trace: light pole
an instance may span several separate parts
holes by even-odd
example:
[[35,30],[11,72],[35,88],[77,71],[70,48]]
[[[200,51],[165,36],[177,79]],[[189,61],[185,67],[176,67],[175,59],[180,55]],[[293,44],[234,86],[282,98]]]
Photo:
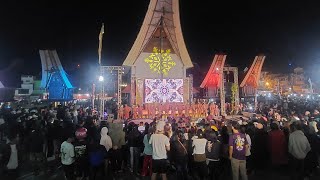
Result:
[[104,119],[104,86],[103,81],[104,83],[104,79],[103,75],[100,75],[99,77],[99,81],[101,84],[101,89],[100,104],[100,116],[102,119],[103,121]]

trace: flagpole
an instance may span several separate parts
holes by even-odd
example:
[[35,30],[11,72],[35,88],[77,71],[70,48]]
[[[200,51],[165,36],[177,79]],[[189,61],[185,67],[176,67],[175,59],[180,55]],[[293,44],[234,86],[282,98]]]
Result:
[[[101,84],[101,88],[100,105],[100,117],[103,121],[104,119],[104,85],[103,80],[104,82],[103,73],[103,69],[101,64],[102,54],[102,46],[104,30],[104,23],[102,23],[101,29],[99,35],[99,39],[98,56],[99,70],[100,72],[99,80]],[[101,79],[100,77],[101,75],[102,77]]]

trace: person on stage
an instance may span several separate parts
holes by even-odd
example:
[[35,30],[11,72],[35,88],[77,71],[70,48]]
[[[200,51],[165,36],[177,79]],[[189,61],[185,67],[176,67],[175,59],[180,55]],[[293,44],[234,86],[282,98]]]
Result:
[[124,119],[127,120],[131,117],[130,116],[131,107],[129,107],[126,103],[125,105],[123,113],[124,111],[123,115],[124,113]]
[[119,117],[117,117],[121,120],[123,120],[124,116],[124,108],[122,104],[118,110],[119,112]]

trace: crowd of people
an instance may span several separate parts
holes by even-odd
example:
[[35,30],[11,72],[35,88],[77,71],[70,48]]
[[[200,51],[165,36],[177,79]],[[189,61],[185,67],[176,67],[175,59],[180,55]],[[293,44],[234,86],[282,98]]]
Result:
[[129,172],[140,177],[145,177],[149,176],[154,180],[159,176],[164,180],[173,177],[177,179],[222,179],[245,180],[253,174],[262,174],[268,171],[276,171],[287,172],[294,179],[303,179],[314,175],[319,167],[320,143],[319,120],[320,116],[317,110],[298,113],[296,109],[290,109],[285,118],[281,116],[282,110],[277,107],[266,109],[262,112],[263,116],[254,115],[250,118],[230,119],[216,119],[211,116],[195,121],[188,117],[183,116],[171,118],[158,116],[149,123],[135,123],[129,120],[119,122],[101,121],[91,109],[77,108],[73,105],[68,106],[50,107],[34,109],[2,109],[0,119],[1,140],[5,142],[5,147],[1,149],[1,165],[4,174],[19,171],[19,165],[27,161],[32,162],[32,170],[36,176],[42,172],[49,173],[61,164],[66,179],[96,179],[111,175],[116,178],[120,173]]

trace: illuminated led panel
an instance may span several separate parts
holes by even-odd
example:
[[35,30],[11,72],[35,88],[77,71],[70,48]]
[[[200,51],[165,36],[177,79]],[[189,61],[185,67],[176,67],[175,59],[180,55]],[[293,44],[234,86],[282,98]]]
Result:
[[168,74],[168,73],[172,67],[174,67],[176,64],[173,60],[170,55],[171,51],[170,49],[165,50],[160,50],[156,47],[153,48],[153,53],[150,54],[144,61],[149,64],[149,65],[150,70],[159,74],[169,75]]
[[145,103],[152,103],[156,102],[160,103],[169,102],[183,102],[183,79],[145,79]]

